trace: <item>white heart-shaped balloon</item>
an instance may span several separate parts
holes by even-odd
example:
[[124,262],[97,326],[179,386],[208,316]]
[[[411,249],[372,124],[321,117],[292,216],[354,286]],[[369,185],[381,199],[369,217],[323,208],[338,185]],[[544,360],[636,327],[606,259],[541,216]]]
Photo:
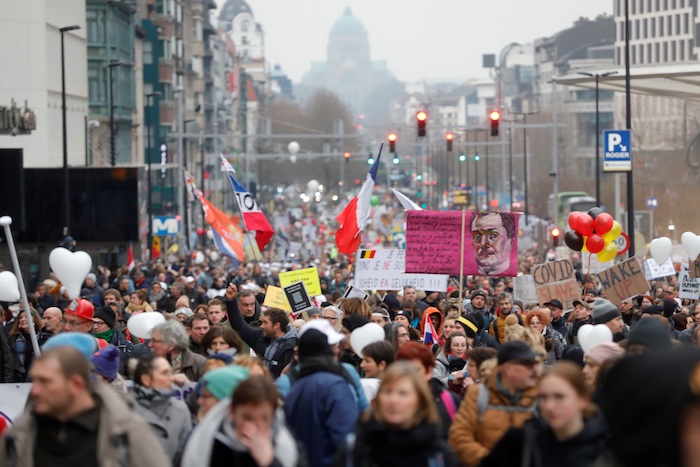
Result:
[[582,326],[581,326],[577,334],[577,337],[580,343],[583,335],[584,340],[589,333],[593,331],[594,326],[590,324],[586,324]]
[[[600,343],[613,341],[613,337],[612,332],[609,327],[603,324],[593,326],[591,325],[584,325],[579,331],[578,338],[579,344],[583,351],[586,352],[595,345]],[[581,331],[585,326],[590,326],[582,336]]]
[[15,275],[11,272],[7,271],[2,271],[4,272],[0,272],[0,301],[8,302],[13,303],[19,301],[20,295],[18,285],[18,281]]
[[685,250],[688,255],[690,261],[694,261],[700,254],[700,237],[692,232],[684,232],[681,238],[681,242]]
[[165,322],[165,318],[160,312],[144,312],[136,315],[132,315],[127,322],[127,328],[132,335],[142,339],[149,339],[151,336],[151,332],[154,327]]
[[375,323],[368,323],[352,331],[350,338],[350,343],[354,351],[358,356],[362,357],[362,351],[365,346],[374,342],[385,340],[385,333],[383,328],[379,325]]
[[650,244],[650,251],[652,258],[656,261],[659,266],[663,265],[667,261],[671,254],[672,250],[672,242],[670,238],[666,237],[661,237],[653,240]]
[[90,271],[92,267],[92,259],[88,254],[82,251],[74,252],[64,248],[58,247],[51,251],[49,258],[49,263],[51,268],[65,288],[69,298],[74,299],[79,298],[82,285],[87,275]]

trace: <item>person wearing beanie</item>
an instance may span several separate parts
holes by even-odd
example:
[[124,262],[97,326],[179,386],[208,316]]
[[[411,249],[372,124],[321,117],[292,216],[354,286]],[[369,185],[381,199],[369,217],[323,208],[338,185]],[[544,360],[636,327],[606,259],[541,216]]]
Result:
[[626,355],[631,356],[644,354],[648,352],[652,352],[670,350],[672,346],[669,327],[664,325],[660,320],[654,317],[646,317],[640,319],[632,328],[627,339]]
[[133,351],[134,346],[132,342],[126,339],[125,335],[117,328],[116,314],[111,307],[105,306],[96,311],[92,320],[93,324],[93,328],[92,333],[95,338],[104,340],[107,344],[111,344],[120,350],[120,360],[123,367],[131,356]]
[[487,305],[487,297],[486,293],[482,290],[478,289],[478,290],[473,291],[470,297],[470,302],[466,305],[464,314],[481,314],[484,318],[485,321],[488,320],[490,325],[491,315],[490,311]]
[[118,348],[110,344],[93,355],[90,360],[93,366],[94,372],[98,379],[106,383],[119,394],[124,396],[128,394],[128,390],[122,377],[119,373],[120,359],[120,353]]
[[223,367],[214,369],[204,374],[198,384],[197,392],[199,396],[197,400],[199,407],[197,414],[197,420],[201,422],[209,411],[220,401],[226,398],[230,398],[233,392],[241,382],[250,377],[250,373],[249,369],[241,366],[229,365]]
[[71,347],[79,351],[84,356],[86,360],[90,360],[94,353],[99,351],[98,342],[92,335],[73,332],[64,332],[48,340],[42,347],[42,353],[57,347],[66,346]]
[[610,328],[616,342],[624,339],[624,334],[626,327],[619,309],[608,300],[601,298],[597,298],[593,301],[592,308],[593,325],[603,324]]
[[360,413],[357,404],[349,403],[354,397],[349,381],[344,372],[333,356],[327,337],[321,330],[309,329],[299,338],[298,349],[300,367],[297,381],[293,384],[285,401],[284,411],[288,424],[308,453],[310,466],[332,466],[337,448],[346,442],[346,436],[353,432]]
[[396,296],[392,293],[387,293],[384,298],[383,303],[387,305],[390,313],[394,313],[399,310],[400,310],[401,306],[400,302]]
[[611,342],[604,342],[592,346],[584,355],[584,364],[583,373],[590,389],[597,389],[600,385],[599,371],[602,364],[610,360],[616,360],[620,358],[624,355],[624,351],[617,343]]
[[370,322],[368,319],[361,315],[353,314],[342,319],[341,331],[347,338],[340,342],[340,362],[352,365],[359,374],[360,366],[362,359],[360,356],[356,355],[350,343],[350,334],[356,329]]

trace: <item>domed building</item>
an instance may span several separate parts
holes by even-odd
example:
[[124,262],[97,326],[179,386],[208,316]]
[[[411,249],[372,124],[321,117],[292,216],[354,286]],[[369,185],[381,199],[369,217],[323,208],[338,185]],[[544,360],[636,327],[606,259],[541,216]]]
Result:
[[295,89],[295,93],[302,99],[310,96],[316,89],[323,88],[334,93],[355,113],[365,112],[365,99],[374,89],[391,83],[395,81],[393,74],[388,70],[385,61],[372,61],[370,57],[370,50],[367,30],[359,19],[353,15],[351,10],[348,6],[340,18],[336,20],[330,32],[327,50],[327,57],[325,62],[312,62],[310,70],[304,75],[300,86]]
[[252,10],[245,0],[227,0],[225,4],[221,8],[218,20],[218,26],[230,36],[235,46],[237,52],[242,61],[251,60],[258,60],[264,58],[264,33],[260,24],[255,22]]

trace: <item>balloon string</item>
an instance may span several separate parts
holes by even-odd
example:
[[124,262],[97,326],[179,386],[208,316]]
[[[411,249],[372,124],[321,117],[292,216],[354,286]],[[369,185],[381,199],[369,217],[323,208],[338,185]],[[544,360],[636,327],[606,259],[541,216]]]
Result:
[[592,254],[590,253],[589,253],[587,269],[587,271],[584,282],[583,287],[584,285],[582,292],[582,300],[584,296],[585,298],[585,288],[587,283],[590,276],[590,267]]

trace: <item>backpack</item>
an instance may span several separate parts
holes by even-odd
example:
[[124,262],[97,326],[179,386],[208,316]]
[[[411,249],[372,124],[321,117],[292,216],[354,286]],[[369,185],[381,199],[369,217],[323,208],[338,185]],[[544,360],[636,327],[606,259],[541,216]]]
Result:
[[517,413],[521,412],[535,414],[536,410],[536,401],[531,407],[526,407],[503,405],[491,405],[489,402],[489,396],[490,394],[488,389],[484,383],[479,383],[479,392],[477,398],[477,411],[478,417],[477,419],[479,423],[483,423],[484,417],[486,410],[501,410],[510,413]]

